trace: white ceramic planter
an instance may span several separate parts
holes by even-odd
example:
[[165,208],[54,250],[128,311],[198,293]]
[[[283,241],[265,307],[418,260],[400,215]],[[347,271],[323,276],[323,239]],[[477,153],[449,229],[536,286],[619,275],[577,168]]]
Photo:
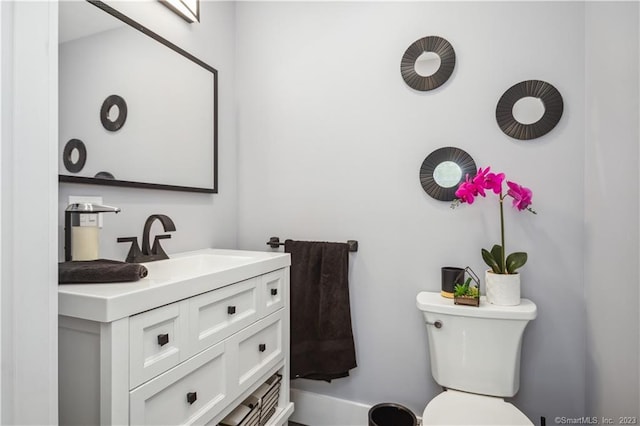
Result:
[[489,302],[496,305],[505,306],[514,306],[520,304],[521,286],[519,273],[511,274],[497,274],[487,270],[485,274],[486,297]]

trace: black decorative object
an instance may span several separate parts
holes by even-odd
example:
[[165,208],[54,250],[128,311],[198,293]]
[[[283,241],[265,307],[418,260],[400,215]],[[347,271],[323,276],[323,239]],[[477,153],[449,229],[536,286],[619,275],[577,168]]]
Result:
[[[420,171],[420,181],[422,186],[426,193],[437,200],[446,201],[451,201],[455,199],[455,192],[458,186],[465,178],[466,174],[473,175],[477,172],[476,165],[472,157],[464,151],[455,147],[445,147],[436,150],[429,154],[423,162]],[[433,174],[439,166],[441,166],[452,163],[460,169],[459,174],[459,179],[455,179],[445,186],[437,182]]]
[[[415,41],[405,52],[401,62],[401,74],[406,83],[415,90],[424,91],[432,90],[444,84],[449,78],[453,72],[456,59],[454,50],[452,46],[446,39],[436,36],[429,36]],[[435,73],[429,76],[421,76],[416,70],[415,66],[418,59],[425,52],[432,52],[438,55],[440,59],[440,66]]]
[[456,284],[464,284],[464,268],[454,267],[441,267],[441,296],[448,298],[454,298],[454,289]]
[[[87,153],[86,148],[84,144],[81,140],[77,139],[72,139],[67,142],[63,151],[63,162],[65,167],[69,172],[73,173],[77,173],[82,170],[86,162]],[[74,152],[77,150],[78,154],[78,158],[76,162],[74,162],[72,157]]]
[[[538,80],[529,80],[518,83],[507,90],[502,96],[498,102],[496,109],[496,119],[499,126],[504,133],[513,138],[521,140],[528,140],[540,137],[552,130],[560,120],[563,113],[563,101],[562,97],[557,89],[549,83]],[[517,121],[513,114],[513,107],[519,100],[527,97],[531,97],[540,99],[544,108],[544,113],[538,121],[530,124],[525,124]]]
[[[106,130],[113,131],[119,130],[125,123],[127,116],[127,105],[124,99],[117,95],[111,95],[106,98],[101,107],[100,114],[101,123]],[[114,106],[118,108],[118,116],[112,121],[109,117],[109,113]]]
[[100,171],[93,177],[100,179],[111,179],[111,180],[115,179],[114,175],[112,173],[105,171]]

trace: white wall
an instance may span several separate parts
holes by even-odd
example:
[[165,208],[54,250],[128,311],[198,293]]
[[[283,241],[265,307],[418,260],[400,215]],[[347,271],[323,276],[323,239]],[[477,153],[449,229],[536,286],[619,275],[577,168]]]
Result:
[[[431,151],[444,146],[457,146],[469,152],[479,166],[490,166],[533,190],[538,216],[506,211],[507,246],[529,252],[530,262],[522,269],[523,295],[537,302],[540,316],[527,328],[523,344],[521,389],[514,401],[530,418],[585,415],[585,319],[583,258],[584,150],[584,3],[340,2],[242,2],[237,4],[237,32],[239,183],[239,247],[262,250],[268,237],[343,241],[356,238],[360,243],[359,252],[351,255],[350,279],[353,322],[359,367],[347,378],[330,383],[293,381],[296,388],[370,404],[386,401],[401,402],[420,414],[426,402],[440,391],[429,373],[426,332],[414,296],[422,290],[439,291],[441,265],[469,265],[478,272],[484,270],[479,250],[499,241],[498,205],[494,198],[452,211],[447,203],[435,201],[424,193],[418,179],[420,164]],[[563,118],[551,133],[534,141],[518,142],[502,134],[495,121],[496,101],[509,86],[529,78],[552,82],[566,101]],[[420,94],[407,87],[400,75],[400,59],[411,42],[430,34],[447,38],[456,50],[457,64],[451,80],[435,91]]]
[[0,6],[2,13],[2,71],[1,90],[2,94],[1,195],[1,232],[2,370],[1,377],[2,385],[1,420],[3,424],[56,424],[57,418],[57,273],[55,260],[57,256],[56,232],[57,214],[56,158],[57,132],[57,85],[51,82],[57,81],[57,46],[48,42],[57,38],[57,4],[49,2],[3,2]]
[[[168,254],[207,247],[236,248],[237,202],[235,104],[235,5],[231,2],[201,2],[201,19],[199,24],[188,24],[159,2],[129,2],[109,1],[110,5],[218,70],[219,88],[218,99],[219,139],[218,164],[219,194],[207,194],[70,184],[60,184],[59,212],[63,212],[67,204],[69,195],[102,195],[104,204],[119,206],[123,211],[116,215],[105,215],[105,225],[101,232],[100,256],[105,258],[124,259],[130,244],[117,244],[116,237],[137,236],[141,243],[143,225],[148,215],[156,213],[166,214],[174,220],[177,229],[170,240],[163,241],[163,246]],[[59,258],[63,259],[63,218],[62,213],[58,222]],[[152,233],[163,231],[157,222]],[[149,152],[148,162],[154,162],[154,153]]]
[[639,361],[638,340],[639,327],[638,286],[640,279],[637,268],[639,253],[638,224],[639,210],[635,199],[639,193],[638,155],[639,129],[639,22],[637,2],[621,3],[593,3],[586,4],[586,102],[585,245],[585,291],[588,339],[586,372],[589,384],[586,401],[595,416],[639,416],[638,365]]

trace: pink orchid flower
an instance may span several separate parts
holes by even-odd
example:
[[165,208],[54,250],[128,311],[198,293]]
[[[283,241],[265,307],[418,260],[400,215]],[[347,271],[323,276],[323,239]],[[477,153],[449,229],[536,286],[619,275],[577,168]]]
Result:
[[[527,259],[527,254],[523,252],[517,252],[507,255],[505,248],[505,240],[503,206],[506,197],[512,197],[514,207],[521,211],[525,209],[536,215],[534,210],[529,207],[532,202],[532,190],[511,181],[507,181],[508,191],[503,196],[502,185],[505,180],[505,173],[490,173],[490,166],[485,169],[479,168],[477,174],[471,178],[467,174],[464,181],[459,186],[455,193],[457,199],[453,201],[451,207],[454,208],[462,203],[472,204],[478,195],[485,197],[485,190],[489,190],[498,195],[500,210],[501,245],[495,244],[491,251],[482,248],[482,255],[483,259],[495,274],[513,274],[519,268],[525,264]],[[499,250],[499,254],[496,253],[496,246]]]
[[[487,173],[485,180],[485,189],[492,190],[495,194],[499,194],[501,191],[503,182],[505,177],[505,173],[494,174],[496,173]],[[487,171],[490,169],[488,167]]]
[[459,187],[454,194],[461,200],[459,201],[463,203],[465,202],[469,204],[473,204],[475,197],[478,193],[475,185],[471,182],[467,180],[459,185]]
[[486,187],[486,175],[490,168],[491,167],[487,167],[484,171],[482,168],[479,168],[477,174],[473,177],[472,182],[475,186],[477,190],[477,193],[483,197],[486,195],[484,191]]
[[515,182],[507,181],[507,184],[509,188],[507,195],[513,197],[513,206],[520,210],[524,210],[531,205],[532,199],[532,192],[531,190],[516,183]]

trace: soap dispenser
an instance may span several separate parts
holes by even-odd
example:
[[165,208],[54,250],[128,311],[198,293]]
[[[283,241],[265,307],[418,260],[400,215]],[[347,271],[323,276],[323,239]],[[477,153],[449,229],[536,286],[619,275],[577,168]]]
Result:
[[99,226],[97,218],[92,221],[83,220],[80,216],[93,214],[110,212],[117,213],[121,211],[121,208],[88,203],[72,203],[65,209],[65,223],[64,227],[65,237],[65,243],[64,247],[65,257],[65,261],[77,261],[96,260],[99,256]]

